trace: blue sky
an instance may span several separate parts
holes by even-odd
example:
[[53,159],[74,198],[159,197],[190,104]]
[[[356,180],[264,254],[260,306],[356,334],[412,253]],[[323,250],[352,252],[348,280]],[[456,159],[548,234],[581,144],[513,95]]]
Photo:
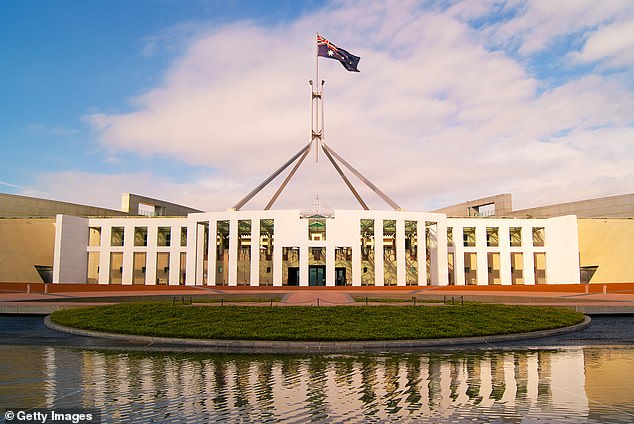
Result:
[[[314,34],[318,32],[361,58],[359,74],[348,73],[336,61],[320,60],[320,78],[326,79],[326,142],[408,210],[425,210],[499,193],[513,193],[516,208],[634,192],[634,4],[629,1],[427,1],[367,1],[299,2],[138,0],[134,1],[26,1],[0,1],[0,145],[0,191],[119,208],[120,192],[131,192],[211,210],[229,208],[308,141],[310,104],[307,80],[314,77]],[[333,208],[355,207],[354,200],[326,162],[307,163],[279,202],[280,207],[307,208],[315,194]],[[363,193],[373,207],[385,207],[368,193]]]

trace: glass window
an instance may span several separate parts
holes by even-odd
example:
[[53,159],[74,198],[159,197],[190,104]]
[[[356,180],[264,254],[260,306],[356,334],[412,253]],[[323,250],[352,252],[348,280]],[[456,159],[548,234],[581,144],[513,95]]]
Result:
[[147,255],[145,252],[134,252],[133,257],[133,284],[139,284],[141,285],[145,284],[146,265]]
[[88,252],[87,280],[87,283],[91,284],[95,284],[99,282],[99,278],[100,252]]
[[535,284],[546,284],[546,253],[542,252],[534,252],[534,266],[535,280]]
[[250,284],[251,253],[251,220],[238,220],[238,246],[237,269],[237,285],[246,285]]
[[156,285],[167,285],[169,282],[169,274],[170,252],[158,252],[156,259]]
[[523,267],[523,253],[519,252],[511,252],[511,284],[515,285],[520,284],[524,284]]
[[318,214],[308,218],[308,232],[309,240],[320,241],[326,241],[326,219]]
[[532,230],[533,246],[542,247],[545,245],[545,229],[542,227],[534,227]]
[[110,284],[122,284],[123,262],[123,252],[112,252],[110,255],[110,265],[109,280]]
[[476,231],[475,227],[467,227],[463,228],[463,245],[466,247],[475,247],[476,243]]
[[406,261],[406,285],[418,285],[418,257],[417,250],[418,246],[417,227],[417,221],[405,221],[405,239]]
[[230,227],[228,220],[224,220],[220,221],[217,221],[216,248],[216,285],[228,285],[228,265],[229,259]]
[[134,244],[136,246],[147,246],[147,241],[148,231],[147,227],[135,227],[135,231]]
[[101,227],[90,227],[89,230],[89,246],[100,246],[101,244]]
[[187,227],[181,227],[181,232],[180,245],[184,247],[185,246],[187,246]]
[[396,220],[383,220],[383,238],[384,268],[384,285],[388,286],[397,284],[396,242]]
[[477,285],[478,281],[477,280],[477,254],[474,252],[464,252],[464,266],[465,280],[465,284],[470,285]]
[[366,286],[368,285],[373,286],[375,283],[375,271],[374,267],[375,263],[374,246],[374,219],[360,219],[360,232],[361,254],[361,284]]
[[499,245],[499,229],[496,227],[487,227],[486,232],[487,246],[492,247],[498,247]]
[[124,238],[124,227],[112,227],[111,230],[111,246],[123,246]]
[[157,245],[160,246],[170,246],[171,242],[171,228],[169,227],[159,227],[158,229],[157,240]]
[[260,243],[259,250],[260,254],[259,269],[259,285],[273,285],[273,276],[272,269],[273,265],[274,237],[274,219],[260,219]]
[[510,245],[512,247],[521,247],[522,245],[522,236],[521,227],[510,227],[509,229]]

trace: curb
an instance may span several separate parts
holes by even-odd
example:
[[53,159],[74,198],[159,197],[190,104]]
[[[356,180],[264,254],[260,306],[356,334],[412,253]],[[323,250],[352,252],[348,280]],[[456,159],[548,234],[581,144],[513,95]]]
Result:
[[81,336],[145,343],[147,348],[156,347],[166,348],[170,346],[174,350],[181,350],[185,348],[195,348],[213,352],[234,353],[321,353],[402,351],[410,349],[433,347],[443,347],[516,341],[548,337],[576,332],[589,327],[592,319],[586,315],[582,322],[568,327],[515,334],[458,338],[405,340],[369,341],[313,342],[238,340],[189,339],[161,337],[141,336],[93,331],[69,327],[53,323],[49,315],[44,318],[44,325],[53,330]]

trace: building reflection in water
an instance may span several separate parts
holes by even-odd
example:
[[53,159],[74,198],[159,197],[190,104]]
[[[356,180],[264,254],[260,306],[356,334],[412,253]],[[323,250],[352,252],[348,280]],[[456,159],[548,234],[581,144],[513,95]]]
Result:
[[[362,422],[371,417],[378,420],[465,420],[504,421],[512,417],[550,417],[561,422],[577,422],[581,416],[588,422],[600,422],[607,417],[613,422],[628,422],[634,413],[634,349],[578,348],[556,350],[494,351],[449,354],[439,353],[423,353],[396,355],[271,356],[138,353],[114,353],[58,348],[21,347],[0,347],[5,362],[0,366],[1,396],[3,403],[25,407],[97,407],[109,420],[135,422],[181,420],[188,417],[205,417],[209,420],[272,421],[343,421]],[[19,368],[11,366],[10,361],[20,361]]]

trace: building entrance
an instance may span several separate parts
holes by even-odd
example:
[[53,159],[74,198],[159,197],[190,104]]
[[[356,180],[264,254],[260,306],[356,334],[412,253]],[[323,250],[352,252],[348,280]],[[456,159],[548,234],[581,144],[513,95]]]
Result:
[[287,284],[290,286],[298,286],[299,284],[299,267],[289,267],[288,270],[288,280]]
[[335,285],[338,286],[344,286],[347,284],[346,277],[346,268],[344,267],[338,267],[336,268],[335,269]]
[[325,286],[325,282],[326,266],[324,265],[314,265],[309,267],[309,286]]

